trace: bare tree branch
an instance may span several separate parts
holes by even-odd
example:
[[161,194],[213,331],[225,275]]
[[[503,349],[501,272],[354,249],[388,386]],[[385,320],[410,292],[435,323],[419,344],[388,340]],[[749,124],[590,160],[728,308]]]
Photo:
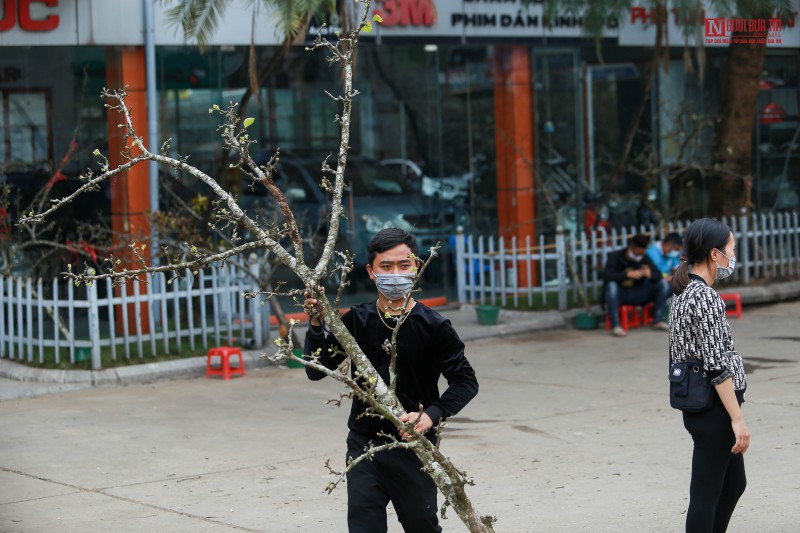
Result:
[[[441,452],[438,446],[413,428],[418,420],[401,421],[406,412],[391,385],[386,383],[342,322],[339,314],[340,290],[333,306],[320,285],[320,280],[329,270],[339,232],[340,219],[345,215],[342,203],[350,138],[352,101],[358,94],[353,85],[355,54],[360,33],[368,24],[370,0],[355,0],[361,9],[359,22],[334,44],[319,35],[310,50],[323,49],[329,53],[328,62],[340,64],[343,70],[343,93],[338,96],[330,95],[341,107],[341,113],[335,116],[342,132],[334,168],[325,160],[322,165],[322,186],[331,192],[332,200],[324,247],[316,265],[309,267],[304,260],[303,241],[299,228],[285,195],[272,178],[279,157],[278,153],[262,168],[251,158],[250,147],[254,142],[246,132],[253,119],[240,119],[233,104],[226,109],[214,106],[208,111],[219,113],[224,119],[219,129],[224,148],[239,152],[239,161],[233,166],[263,185],[277,204],[283,219],[283,224],[271,224],[250,217],[241,209],[232,195],[206,174],[189,164],[186,158],[168,157],[169,142],[163,144],[160,154],[150,153],[136,132],[130,112],[125,103],[125,90],[103,90],[103,96],[111,101],[106,107],[121,114],[125,163],[112,170],[105,160],[100,175],[90,173],[83,177],[88,181],[76,193],[56,201],[43,213],[31,213],[20,222],[24,224],[37,224],[84,192],[98,187],[101,182],[126,171],[143,161],[153,161],[185,173],[209,187],[216,198],[213,215],[221,223],[233,226],[228,249],[209,254],[195,244],[185,243],[179,247],[186,258],[176,258],[166,248],[167,264],[155,267],[145,258],[145,243],[131,243],[130,249],[140,267],[129,269],[111,256],[109,270],[103,274],[87,270],[79,274],[70,272],[66,275],[76,282],[90,283],[101,278],[122,281],[138,279],[145,273],[194,271],[206,265],[259,249],[269,250],[300,279],[306,292],[318,301],[319,318],[323,320],[346,354],[345,363],[332,371],[319,362],[319,353],[301,359],[292,353],[295,343],[279,338],[277,358],[298,362],[344,384],[348,393],[331,403],[340,403],[342,398],[350,396],[367,403],[368,409],[365,415],[385,419],[404,434],[405,442],[393,439],[386,443],[369,447],[357,461],[393,448],[411,449],[420,459],[424,471],[430,475],[449,504],[472,532],[493,532],[494,517],[479,516],[464,489],[473,482]],[[342,283],[352,268],[352,258],[345,254],[343,262],[334,268],[342,269]],[[416,275],[415,284],[437,253],[438,246],[431,249],[431,256]],[[287,234],[292,243],[294,256],[280,244],[279,239]],[[252,240],[239,244],[239,227],[252,234]],[[396,327],[389,350],[397,358]],[[290,322],[288,339],[293,337],[294,320]],[[258,294],[267,294],[272,288],[259,289]],[[404,305],[400,319],[408,315]],[[287,294],[299,294],[299,289],[292,289]],[[333,176],[333,185],[327,180]]]

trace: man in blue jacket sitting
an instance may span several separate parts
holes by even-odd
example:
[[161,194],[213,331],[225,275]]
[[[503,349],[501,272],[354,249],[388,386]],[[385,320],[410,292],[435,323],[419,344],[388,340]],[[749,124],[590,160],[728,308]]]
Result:
[[682,237],[677,233],[670,233],[661,241],[652,242],[647,250],[647,255],[661,272],[663,277],[670,283],[674,272],[680,264],[680,251],[682,247]]

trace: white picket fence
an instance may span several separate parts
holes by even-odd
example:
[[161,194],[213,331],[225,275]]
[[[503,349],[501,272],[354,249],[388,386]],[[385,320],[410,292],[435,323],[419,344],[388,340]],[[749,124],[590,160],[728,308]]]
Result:
[[[535,298],[541,298],[542,305],[547,305],[548,294],[557,294],[559,309],[567,309],[569,293],[576,302],[578,298],[578,284],[573,282],[568,265],[568,253],[574,260],[577,276],[590,297],[597,301],[603,283],[600,274],[605,264],[608,253],[626,246],[628,237],[637,233],[649,234],[653,240],[661,240],[667,233],[676,232],[682,235],[689,222],[669,222],[662,226],[643,226],[614,229],[608,232],[602,229],[593,237],[585,234],[575,235],[560,232],[548,239],[542,236],[536,242],[528,237],[522,243],[515,237],[508,239],[490,236],[459,235],[456,239],[456,264],[458,301],[517,307],[526,301],[528,306],[533,306]],[[733,276],[723,282],[734,285],[748,285],[754,280],[800,279],[800,216],[797,211],[778,214],[741,216],[723,220],[733,231],[737,246],[737,265]]]
[[0,356],[15,360],[43,363],[46,359],[57,364],[67,360],[72,364],[90,354],[92,370],[102,368],[101,355],[105,347],[112,359],[137,357],[141,359],[155,355],[173,353],[186,346],[193,351],[198,343],[206,349],[211,341],[216,345],[227,345],[234,339],[251,341],[255,346],[262,346],[269,336],[270,307],[261,298],[245,299],[242,294],[258,289],[242,269],[229,263],[223,266],[210,266],[194,275],[187,270],[180,279],[171,274],[146,275],[144,282],[131,282],[132,292],[113,288],[110,280],[104,280],[105,297],[98,297],[98,284],[77,287],[54,278],[51,287],[46,287],[42,280],[5,278],[0,276]]

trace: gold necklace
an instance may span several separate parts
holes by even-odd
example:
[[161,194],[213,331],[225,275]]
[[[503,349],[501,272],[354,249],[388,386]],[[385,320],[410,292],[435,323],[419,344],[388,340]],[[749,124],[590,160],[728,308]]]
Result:
[[399,321],[396,326],[394,327],[390,326],[385,320],[380,308],[379,301],[378,299],[376,302],[376,307],[380,321],[390,330],[394,331],[395,327],[396,327],[399,328],[407,318],[410,314],[410,310],[402,315],[400,319],[395,319]]

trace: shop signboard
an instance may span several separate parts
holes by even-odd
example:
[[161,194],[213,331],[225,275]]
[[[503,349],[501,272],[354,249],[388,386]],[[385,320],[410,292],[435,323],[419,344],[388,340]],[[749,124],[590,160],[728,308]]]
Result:
[[[585,36],[583,17],[563,10],[557,12],[550,27],[545,23],[543,0],[537,0],[526,6],[519,0],[487,1],[481,0],[375,0],[373,10],[384,18],[365,38],[445,38],[460,37],[465,40],[472,38],[577,38]],[[144,37],[143,10],[142,0],[0,0],[5,10],[0,21],[0,46],[95,45],[142,45]],[[217,30],[210,40],[209,45],[250,45],[253,4],[240,0],[229,3]],[[194,44],[185,42],[179,29],[167,22],[166,12],[169,6],[162,2],[154,2],[155,20],[154,36],[157,45],[173,45]],[[272,24],[258,23],[255,28],[254,40],[257,45],[279,45],[280,38]],[[317,32],[332,33],[335,27],[321,28],[312,23],[309,28],[312,40]],[[607,22],[606,36],[616,37],[617,20],[612,19]],[[274,20],[270,13],[255,13],[259,20]]]
[[[769,48],[800,48],[800,22],[796,19],[800,11],[800,0],[791,0],[794,15],[790,21],[782,21],[777,18],[750,18],[734,17],[718,12],[709,1],[704,1],[705,10],[689,26],[681,23],[688,18],[675,7],[666,10],[667,23],[665,33],[669,46],[695,46],[699,39],[706,47],[727,47],[736,39],[743,43],[762,42]],[[628,16],[621,22],[619,34],[619,45],[624,46],[653,46],[656,34],[655,14],[650,4],[639,1],[639,5],[632,6]],[[745,33],[732,38],[733,31]]]
[[2,4],[3,10],[2,18],[0,18],[0,31],[7,31],[18,26],[21,30],[31,32],[44,32],[51,31],[57,28],[59,23],[59,15],[49,12],[45,12],[42,16],[37,16],[38,7],[42,5],[51,6],[58,3],[56,0],[3,0]]
[[[541,38],[545,37],[568,38],[586,37],[583,16],[561,9],[557,11],[549,26],[545,22],[544,4],[542,0],[536,0],[526,5],[520,0],[376,0],[373,4],[373,9],[384,21],[373,30],[377,38],[392,38],[425,37],[430,39],[459,37],[466,41],[472,38],[491,38],[495,39],[512,38]],[[607,21],[604,36],[616,37],[617,20],[613,18]]]
[[[467,43],[471,39],[571,38],[585,37],[584,17],[560,7],[547,25],[543,0],[534,0],[526,5],[520,0],[374,0],[373,9],[384,21],[363,37],[389,40],[455,38]],[[0,0],[0,46],[142,45],[144,41],[143,0]],[[752,27],[760,21],[720,16],[709,7],[686,38],[678,22],[680,15],[675,8],[667,9],[668,21],[666,34],[671,45],[681,46],[701,38],[706,46],[728,46],[732,30],[740,26]],[[652,46],[655,38],[654,16],[648,3],[639,1],[641,5],[634,5],[622,20],[611,18],[606,22],[604,36],[619,39],[619,44],[625,46]],[[230,3],[218,28],[210,40],[209,45],[250,45],[253,9],[264,9],[260,3],[253,4],[241,0]],[[777,48],[800,48],[800,24],[765,19],[767,46]],[[166,12],[170,5],[163,2],[154,2],[155,20],[154,36],[157,46],[195,44],[184,40],[180,29],[167,22]],[[273,24],[255,24],[254,41],[256,45],[279,45],[281,40]],[[319,32],[335,32],[334,24],[324,29],[312,23],[309,27],[310,40]],[[262,21],[275,19],[270,13],[256,12],[256,17]],[[791,0],[795,13],[800,12],[800,0]]]
[[[0,46],[68,46],[79,45],[120,46],[144,44],[144,15],[143,0],[0,0]],[[251,41],[251,24],[254,7],[240,1],[229,5],[215,33],[209,41],[209,45],[249,45]],[[176,45],[193,44],[185,41],[179,28],[168,23],[166,13],[170,6],[156,1],[154,5],[154,38],[157,45]],[[256,45],[276,45],[281,42],[272,24],[256,24],[254,38]],[[255,14],[259,20],[272,20],[271,15],[263,12]]]

